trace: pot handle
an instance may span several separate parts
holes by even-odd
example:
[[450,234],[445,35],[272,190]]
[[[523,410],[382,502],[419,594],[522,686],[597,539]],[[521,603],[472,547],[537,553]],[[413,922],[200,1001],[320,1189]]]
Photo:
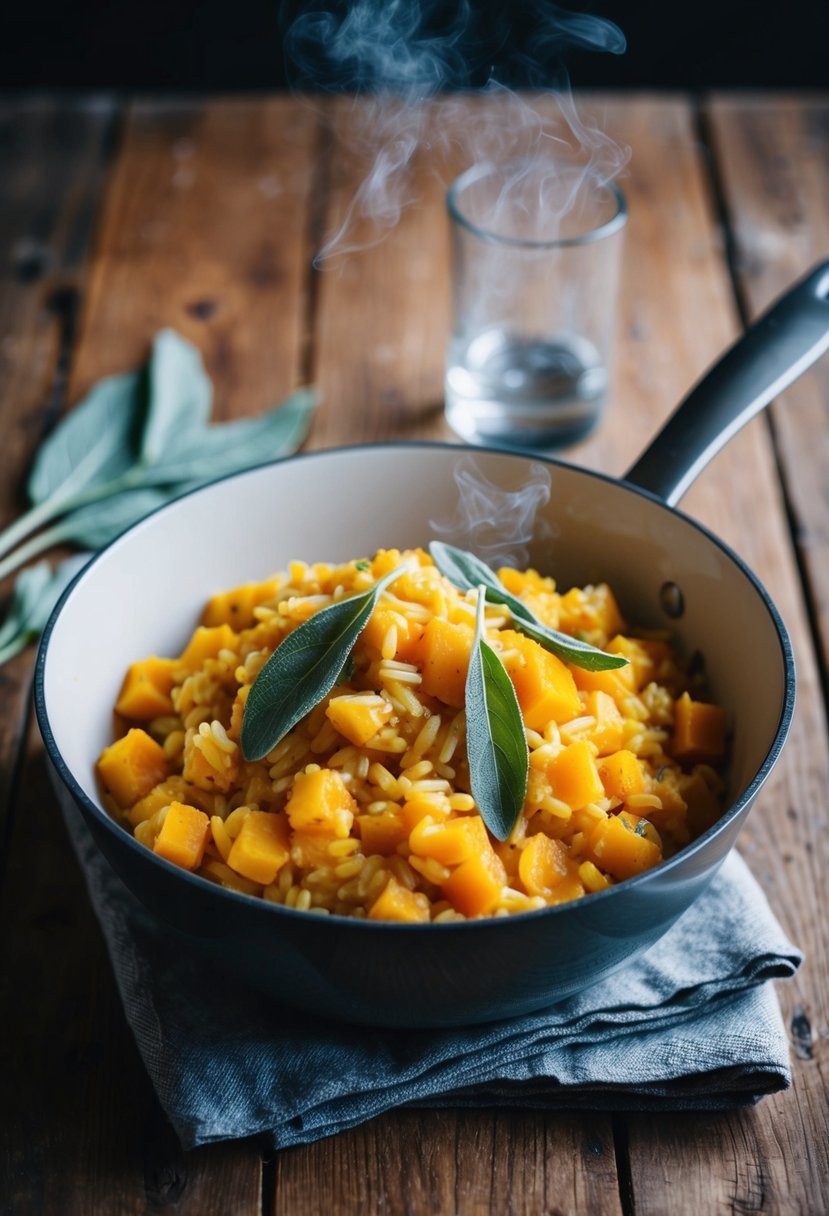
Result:
[[690,391],[643,454],[626,474],[625,481],[655,494],[673,507],[708,462],[746,422],[773,400],[829,348],[829,260],[816,267],[763,313]]

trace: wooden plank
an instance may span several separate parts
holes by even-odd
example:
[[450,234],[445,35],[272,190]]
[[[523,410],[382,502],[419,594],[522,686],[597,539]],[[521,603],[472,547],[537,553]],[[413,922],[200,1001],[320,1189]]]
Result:
[[[103,212],[71,380],[71,397],[76,398],[99,376],[137,363],[156,329],[169,323],[200,343],[216,387],[216,416],[229,417],[254,411],[279,399],[301,376],[304,345],[305,229],[316,123],[302,106],[278,100],[260,104],[138,106],[131,114]],[[34,743],[20,783],[9,855],[27,862],[12,866],[1,896],[5,923],[2,997],[8,1010],[3,1048],[4,1079],[17,1098],[15,1119],[3,1128],[1,1177],[9,1188],[9,1211],[54,1213],[137,1212],[174,1205],[177,1212],[260,1212],[262,1164],[258,1145],[213,1146],[184,1155],[165,1125],[126,1026],[98,930],[45,780],[41,748]],[[18,446],[21,465],[36,443],[41,428],[34,426]],[[66,174],[91,175],[83,156],[67,156]],[[41,150],[49,181],[48,148]]]
[[386,188],[404,198],[416,197],[416,204],[403,207],[398,222],[387,232],[358,208],[340,239],[328,246],[347,219],[354,199],[386,145],[369,137],[375,101],[356,102],[343,98],[332,106],[327,203],[319,228],[317,252],[329,248],[317,271],[317,311],[313,348],[313,378],[320,386],[323,402],[314,430],[313,445],[323,447],[394,438],[413,439],[452,436],[442,419],[443,355],[449,316],[448,232],[445,226],[442,178],[433,172],[425,135],[431,124],[424,118],[423,135],[404,179],[401,173]]
[[258,101],[139,103],[131,108],[100,228],[72,384],[72,399],[78,398],[99,376],[133,366],[143,359],[154,333],[169,325],[199,346],[215,386],[214,417],[227,418],[253,414],[275,404],[301,380],[309,254],[307,239],[317,120],[311,108],[284,97]]
[[[610,107],[611,131],[633,147],[633,160],[625,183],[632,210],[620,321],[622,340],[615,407],[602,431],[579,455],[620,472],[629,462],[644,430],[649,430],[737,332],[738,323],[714,212],[714,202],[690,111],[680,102],[634,100]],[[801,1007],[817,1027],[825,1026],[826,970],[821,928],[827,921],[825,874],[827,842],[822,818],[827,778],[825,723],[812,645],[766,423],[759,418],[740,433],[701,476],[682,505],[730,543],[764,580],[782,612],[792,636],[800,673],[799,707],[785,754],[759,799],[740,844],[788,932],[811,958],[798,982],[780,988],[784,1012],[789,1021]],[[736,1116],[633,1118],[628,1120],[631,1177],[636,1211],[690,1213],[722,1207],[728,1210],[825,1210],[829,1203],[826,1187],[826,1108],[816,1035],[794,1058],[794,1090]]]
[[[796,98],[715,98],[710,108],[710,123],[733,240],[738,288],[748,317],[755,317],[788,285],[829,254],[829,97],[807,100]],[[811,601],[819,632],[824,669],[829,671],[829,500],[826,493],[829,476],[829,360],[823,359],[772,407],[775,436],[801,560],[809,582]]]
[[[48,424],[60,395],[67,345],[73,327],[93,214],[99,195],[114,110],[106,98],[60,105],[44,97],[0,104],[0,241],[4,253],[0,273],[0,402],[0,526],[9,522],[22,506],[22,482],[33,447]],[[0,721],[0,825],[4,824],[21,741],[30,679],[30,654],[4,666],[0,674],[4,711]],[[11,585],[9,580],[0,590],[3,600]]]
[[620,1213],[613,1145],[608,1121],[580,1119],[570,1115],[510,1114],[479,1111],[400,1111],[304,1149],[287,1150],[277,1156],[272,1216],[330,1216],[334,1213],[385,1211],[410,1216],[449,1212],[459,1216],[528,1216],[539,1212],[574,1213]]

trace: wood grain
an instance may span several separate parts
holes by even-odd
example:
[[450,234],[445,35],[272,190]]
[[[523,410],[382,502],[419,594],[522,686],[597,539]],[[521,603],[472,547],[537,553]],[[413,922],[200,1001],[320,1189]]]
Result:
[[609,1121],[601,1117],[472,1111],[401,1111],[302,1149],[286,1150],[277,1157],[272,1216],[345,1216],[357,1212],[388,1212],[408,1216],[442,1213],[458,1216],[532,1216],[536,1214],[621,1213]]
[[[827,754],[821,690],[766,419],[751,423],[705,471],[682,505],[730,543],[764,580],[782,612],[793,639],[800,676],[798,710],[784,757],[757,802],[740,844],[784,926],[809,955],[809,963],[795,983],[780,988],[785,1017],[791,1023],[797,1006],[824,1026],[827,983],[822,931],[827,915],[822,874],[826,865],[825,799]],[[715,219],[715,202],[689,114],[668,106],[650,110],[650,127],[629,140],[636,151],[631,168],[631,231],[638,210],[644,238],[626,283],[647,336],[648,354],[658,361],[653,374],[661,386],[679,377],[689,384],[737,331],[736,310]],[[663,1162],[670,1162],[671,1211],[691,1213],[720,1206],[733,1210],[816,1211],[828,1206],[825,1160],[827,1136],[824,1088],[816,1044],[807,1060],[794,1055],[795,1085],[791,1092],[742,1115],[693,1120],[683,1117],[629,1120],[631,1170],[637,1213],[665,1211],[666,1180]],[[630,360],[639,405],[642,401],[641,362]],[[716,1128],[719,1134],[701,1135],[704,1126]],[[651,281],[642,281],[643,267],[650,267]]]
[[[748,318],[756,317],[784,289],[829,254],[829,99],[757,98],[717,99],[710,108],[710,126],[726,205],[731,224],[737,286]],[[829,445],[824,438],[829,431],[829,360],[824,358],[784,394],[771,410],[787,497],[793,517],[794,536],[808,583],[821,644],[824,669],[829,669]]]
[[307,236],[317,124],[315,113],[300,102],[278,98],[258,101],[139,103],[131,107],[101,221],[70,392],[74,401],[99,377],[142,362],[154,333],[169,325],[199,346],[215,386],[214,418],[221,419],[254,414],[279,402],[302,378],[309,253]]
[[[59,104],[46,98],[32,98],[20,103],[0,104],[0,244],[4,253],[0,267],[0,444],[0,527],[14,517],[24,504],[22,486],[31,453],[59,407],[90,234],[114,117],[114,107],[108,99]],[[0,840],[4,840],[6,820],[22,744],[31,672],[31,653],[5,665],[0,672],[3,713],[0,717]],[[9,579],[0,589],[3,601],[12,586]]]

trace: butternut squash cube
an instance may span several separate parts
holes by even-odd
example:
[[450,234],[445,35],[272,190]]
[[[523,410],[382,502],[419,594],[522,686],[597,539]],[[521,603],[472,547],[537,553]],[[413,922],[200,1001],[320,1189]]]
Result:
[[370,740],[392,716],[393,707],[377,693],[358,693],[335,696],[328,703],[325,710],[326,716],[338,732],[357,747],[367,744]]
[[402,820],[408,836],[419,822],[429,816],[436,822],[441,822],[449,816],[449,806],[442,806],[434,801],[424,797],[419,798],[415,797],[405,802],[402,808]]
[[409,923],[427,922],[430,918],[430,902],[425,894],[411,891],[399,882],[391,875],[383,891],[368,911],[368,919]]
[[390,607],[380,603],[374,609],[361,635],[361,640],[365,643],[379,656],[382,652],[388,631],[394,626],[396,642],[394,658],[403,662],[416,662],[414,656],[417,650],[417,644],[423,632],[423,626],[407,620]]
[[571,668],[574,680],[578,689],[586,692],[601,691],[608,694],[620,707],[628,696],[636,691],[635,670],[629,661],[627,666],[603,671],[589,671],[575,667]]
[[658,666],[669,653],[669,649],[664,642],[651,641],[629,638],[623,635],[616,635],[608,644],[606,648],[608,653],[619,654],[628,659],[630,667],[623,669],[616,669],[618,673],[629,671],[632,675],[633,691],[639,691],[655,678]]
[[568,632],[575,633],[580,631],[591,632],[598,630],[609,638],[620,632],[624,627],[624,621],[612,591],[607,584],[602,583],[589,588],[572,588],[561,598],[561,627]]
[[133,728],[123,737],[104,749],[96,766],[98,776],[106,792],[110,794],[121,809],[126,810],[148,794],[151,790],[168,776],[168,762],[163,748],[142,729]]
[[175,801],[185,801],[190,789],[187,782],[180,776],[172,775],[166,780],[157,785],[145,796],[137,801],[128,812],[127,819],[133,827],[149,819],[160,810]]
[[598,770],[607,796],[625,801],[629,796],[645,792],[645,783],[642,765],[638,758],[630,750],[622,749],[598,761]]
[[631,877],[653,867],[662,860],[661,848],[640,829],[640,821],[635,815],[612,815],[597,824],[587,839],[587,859],[591,861],[601,870],[620,880]]
[[552,786],[554,797],[568,803],[575,811],[605,796],[605,792],[591,745],[585,741],[578,741],[567,746],[552,759],[547,767],[547,774]]
[[231,869],[258,884],[267,885],[273,882],[278,872],[290,858],[290,825],[285,814],[259,811],[251,811],[244,820],[241,828],[233,843],[227,861]]
[[156,717],[173,714],[173,706],[170,694],[173,684],[173,672],[177,665],[175,660],[153,657],[132,664],[128,670],[115,705],[116,712],[133,721],[149,721]]
[[530,838],[520,854],[518,869],[520,879],[527,893],[534,896],[548,897],[556,886],[567,876],[568,870],[566,849],[560,841],[552,839],[542,833],[538,833]]
[[328,850],[333,838],[308,832],[293,831],[291,835],[291,858],[297,865],[310,869],[336,864]]
[[589,740],[596,748],[599,756],[607,755],[620,749],[623,739],[624,719],[612,697],[600,690],[594,690],[587,694],[585,707],[586,713],[596,718],[596,726],[590,731]]
[[235,650],[238,640],[236,634],[227,623],[214,627],[197,626],[187,646],[181,655],[176,665],[192,672],[201,668],[207,659],[215,659],[221,649]]
[[572,674],[562,661],[528,637],[512,630],[501,630],[499,637],[505,652],[503,663],[513,683],[526,726],[533,730],[542,731],[551,720],[561,724],[581,714],[581,703]]
[[209,817],[199,809],[174,800],[170,805],[153,847],[154,852],[169,861],[187,870],[197,869],[202,861],[209,830]]
[[484,823],[479,814],[448,820],[441,824],[437,824],[427,818],[420,821],[409,835],[409,846],[412,852],[418,856],[433,859],[444,866],[458,865],[474,855],[484,853],[491,847]]
[[255,623],[254,608],[275,598],[278,592],[279,580],[274,578],[265,582],[245,584],[227,591],[216,594],[208,602],[201,617],[201,625],[210,628],[228,624],[235,632],[248,628]]
[[394,854],[398,845],[404,842],[408,836],[400,812],[388,810],[377,814],[365,814],[357,816],[357,823],[365,856],[376,854],[387,856]]
[[350,832],[357,806],[340,773],[330,769],[320,769],[315,771],[297,774],[286,808],[291,827],[297,831],[339,838],[347,838]]
[[428,622],[421,636],[413,646],[411,660],[420,667],[422,674],[421,690],[429,696],[434,696],[448,705],[459,708],[464,705],[465,687],[473,641],[473,629],[465,625],[454,624],[440,617],[433,617]]
[[486,849],[462,862],[441,885],[442,892],[456,910],[468,917],[483,915],[492,911],[499,899],[506,880],[506,871],[503,864],[489,845]]
[[684,763],[716,763],[724,758],[726,746],[727,716],[724,709],[716,705],[693,701],[686,691],[675,701],[674,731],[672,751],[675,758]]

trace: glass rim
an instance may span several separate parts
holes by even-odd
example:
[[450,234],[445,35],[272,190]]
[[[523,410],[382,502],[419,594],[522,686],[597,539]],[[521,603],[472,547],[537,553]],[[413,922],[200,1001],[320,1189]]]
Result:
[[522,157],[500,163],[492,160],[477,163],[462,173],[451,183],[446,192],[446,206],[452,221],[479,238],[494,244],[530,249],[555,249],[590,244],[612,235],[623,228],[628,218],[627,200],[621,188],[612,180],[596,183],[612,197],[616,208],[614,214],[602,223],[575,236],[546,239],[513,237],[499,234],[476,223],[467,217],[460,208],[459,195],[472,184],[507,165],[519,165],[540,158],[532,157]]

